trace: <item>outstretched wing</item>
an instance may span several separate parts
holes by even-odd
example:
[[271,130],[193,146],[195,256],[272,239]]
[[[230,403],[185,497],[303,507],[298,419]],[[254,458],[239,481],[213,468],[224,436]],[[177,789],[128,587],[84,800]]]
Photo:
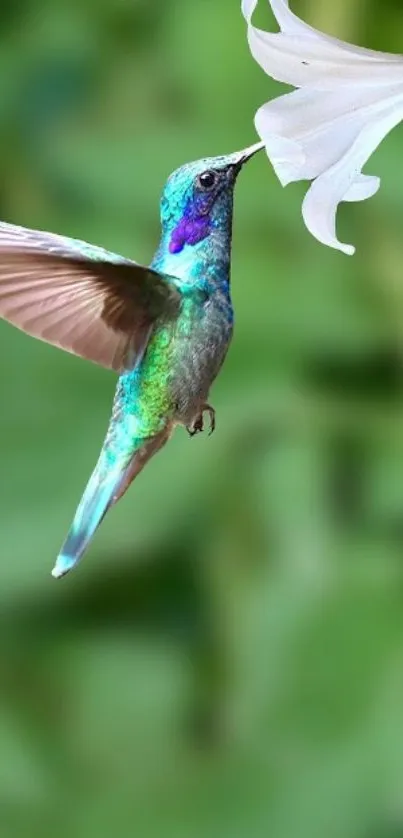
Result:
[[153,325],[158,318],[176,318],[179,309],[181,296],[172,278],[100,248],[78,240],[0,222],[0,316],[32,336],[119,372],[131,365],[142,350]]

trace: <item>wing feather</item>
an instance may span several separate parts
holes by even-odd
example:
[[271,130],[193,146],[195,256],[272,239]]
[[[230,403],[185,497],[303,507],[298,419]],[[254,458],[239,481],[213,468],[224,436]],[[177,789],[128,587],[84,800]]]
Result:
[[119,371],[130,366],[141,351],[156,321],[161,318],[168,320],[177,316],[181,300],[177,280],[85,242],[0,222],[0,316],[31,335],[75,354]]

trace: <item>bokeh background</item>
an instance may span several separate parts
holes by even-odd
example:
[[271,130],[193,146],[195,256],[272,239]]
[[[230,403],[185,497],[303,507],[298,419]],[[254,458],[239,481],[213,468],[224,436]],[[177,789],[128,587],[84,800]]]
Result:
[[[3,838],[272,838],[401,838],[403,834],[403,238],[402,129],[398,129],[384,142],[367,169],[382,176],[382,191],[368,203],[341,207],[340,238],[358,245],[354,259],[322,247],[307,234],[300,216],[301,184],[282,190],[263,154],[245,168],[237,186],[232,271],[237,334],[212,396],[219,422],[215,436],[190,439],[181,429],[108,516],[78,571],[57,584],[49,573],[103,439],[115,384],[114,375],[24,336],[6,324],[0,324],[2,410],[0,414],[0,833]],[[239,5],[231,0],[2,0],[0,14],[0,216],[5,220],[84,238],[147,262],[159,235],[158,197],[167,174],[184,161],[237,149],[254,141],[253,114],[259,105],[282,89],[267,79],[249,56]],[[314,25],[372,48],[403,52],[403,8],[400,0],[294,0],[293,8]],[[256,22],[274,23],[263,2]]]

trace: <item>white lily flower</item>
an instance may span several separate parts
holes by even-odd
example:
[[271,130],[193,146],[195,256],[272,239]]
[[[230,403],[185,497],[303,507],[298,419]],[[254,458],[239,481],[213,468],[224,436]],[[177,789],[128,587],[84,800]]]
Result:
[[258,0],[242,0],[242,10],[248,25],[248,41],[253,56],[267,74],[298,89],[263,105],[256,114],[255,125],[278,177],[283,185],[300,180],[313,180],[304,200],[302,210],[306,227],[320,242],[349,254],[354,254],[354,246],[339,242],[336,233],[336,212],[340,201],[361,201],[375,194],[380,184],[379,178],[361,174],[362,167],[383,139],[403,118],[403,56],[369,50],[346,43],[316,30],[299,19],[290,9],[287,0],[268,0],[281,30],[278,34],[266,32],[252,25],[251,19]]

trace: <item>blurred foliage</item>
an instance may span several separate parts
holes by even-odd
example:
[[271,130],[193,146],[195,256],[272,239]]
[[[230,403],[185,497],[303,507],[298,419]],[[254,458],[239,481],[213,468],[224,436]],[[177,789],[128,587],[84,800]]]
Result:
[[[219,420],[215,436],[190,439],[181,429],[105,521],[80,569],[58,585],[48,575],[102,441],[115,383],[113,375],[30,339],[3,323],[0,330],[2,409],[1,415],[0,716],[0,834],[6,838],[127,838],[403,838],[403,387],[402,364],[403,282],[401,127],[376,153],[369,170],[382,175],[381,192],[368,203],[341,207],[340,238],[358,244],[353,260],[322,247],[305,232],[300,215],[301,184],[282,191],[263,155],[248,166],[237,187],[233,256],[233,295],[237,313],[236,338],[212,397]],[[167,173],[189,159],[232,150],[254,142],[252,118],[257,106],[281,90],[264,76],[249,56],[239,5],[231,0],[58,0],[3,0],[0,9],[0,215],[4,220],[78,236],[148,262],[158,239],[158,196]],[[294,9],[318,27],[370,47],[403,52],[403,7],[397,0],[294,0]],[[267,9],[261,8],[258,20],[271,24]]]

